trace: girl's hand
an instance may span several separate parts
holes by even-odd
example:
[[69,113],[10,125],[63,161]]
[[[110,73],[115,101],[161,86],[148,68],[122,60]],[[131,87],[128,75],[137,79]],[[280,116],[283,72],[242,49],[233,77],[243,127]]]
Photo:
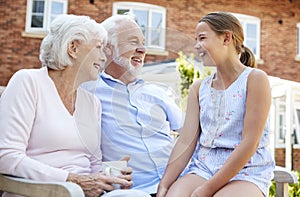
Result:
[[211,193],[211,189],[210,191],[207,187],[206,189],[203,185],[198,187],[193,191],[193,192],[191,196],[192,197],[209,197],[213,196],[213,193]]
[[159,183],[158,190],[156,196],[157,197],[165,197],[167,193],[168,189],[162,185],[160,184]]

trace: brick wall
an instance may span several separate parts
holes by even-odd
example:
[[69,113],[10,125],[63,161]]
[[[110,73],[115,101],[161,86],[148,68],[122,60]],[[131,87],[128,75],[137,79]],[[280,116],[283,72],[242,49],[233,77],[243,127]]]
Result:
[[[285,166],[285,149],[283,148],[279,148],[275,149],[275,157],[276,165],[283,166]],[[297,170],[300,171],[300,149],[298,148],[294,148],[293,151],[293,165],[292,163],[293,170]]]
[[39,66],[38,55],[39,51],[39,47],[41,39],[26,39],[21,36],[21,32],[24,31],[25,27],[26,5],[26,1],[17,0],[13,2],[11,1],[1,1],[0,8],[0,85],[6,85],[8,80],[14,72],[22,68],[28,68],[35,67]]
[[300,171],[300,150],[299,148],[297,149],[293,149],[293,169],[296,170]]
[[278,148],[276,149],[275,150],[275,159],[276,165],[283,166],[284,168],[285,164],[285,149],[283,148]]
[[[194,52],[193,48],[194,40],[194,30],[198,20],[208,12],[220,10],[250,15],[261,18],[261,56],[264,63],[258,67],[266,71],[269,75],[278,76],[284,79],[294,80],[300,82],[300,62],[294,61],[297,51],[297,34],[296,23],[300,21],[300,1],[296,0],[291,3],[289,0],[275,0],[255,1],[233,0],[229,1],[225,0],[144,0],[143,2],[162,6],[167,9],[167,48],[169,51],[169,56],[158,56],[148,55],[145,62],[150,62],[159,61],[176,58],[179,51]],[[23,0],[16,0],[14,1],[0,1],[0,85],[6,85],[9,79],[14,72],[22,68],[31,68],[41,66],[38,59],[39,49],[41,38],[36,38],[22,37],[21,34],[25,28],[26,6],[27,1]],[[90,4],[90,0],[69,0],[68,13],[77,14],[88,15],[100,22],[112,15],[112,0],[94,0],[94,4]]]

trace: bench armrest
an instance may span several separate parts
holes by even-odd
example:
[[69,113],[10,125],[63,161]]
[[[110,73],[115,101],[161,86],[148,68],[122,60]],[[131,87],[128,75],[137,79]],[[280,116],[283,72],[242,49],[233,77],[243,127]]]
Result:
[[74,183],[68,182],[53,182],[35,181],[22,178],[18,178],[6,175],[0,174],[0,191],[12,193],[26,196],[37,197],[52,197],[56,196],[65,197],[84,197],[84,195],[83,191],[80,186]]
[[288,197],[288,184],[291,183],[291,184],[299,182],[297,177],[296,174],[289,170],[283,167],[277,166],[276,165],[274,172],[274,177],[273,181],[275,181],[276,187],[276,197]]

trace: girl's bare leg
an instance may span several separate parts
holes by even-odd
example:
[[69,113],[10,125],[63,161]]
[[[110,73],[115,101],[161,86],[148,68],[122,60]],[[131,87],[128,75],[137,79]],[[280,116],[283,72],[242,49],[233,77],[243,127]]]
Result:
[[214,197],[242,197],[240,196],[247,197],[264,197],[264,196],[260,189],[254,184],[250,182],[246,181],[232,181],[226,185],[217,192],[215,193]]
[[205,179],[197,175],[193,174],[188,174],[178,179],[170,188],[167,193],[166,197],[190,197],[192,193],[195,189],[206,181]]

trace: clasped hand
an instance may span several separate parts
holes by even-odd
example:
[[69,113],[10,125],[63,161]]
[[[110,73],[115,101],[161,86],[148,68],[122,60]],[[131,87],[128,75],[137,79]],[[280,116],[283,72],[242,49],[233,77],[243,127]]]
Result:
[[132,168],[128,167],[121,170],[122,175],[118,177],[107,176],[102,172],[86,175],[79,175],[70,173],[67,181],[70,181],[80,185],[84,192],[86,196],[93,197],[98,197],[106,191],[112,191],[114,188],[112,184],[119,184],[121,185],[121,189],[128,189],[133,185],[132,178]]

